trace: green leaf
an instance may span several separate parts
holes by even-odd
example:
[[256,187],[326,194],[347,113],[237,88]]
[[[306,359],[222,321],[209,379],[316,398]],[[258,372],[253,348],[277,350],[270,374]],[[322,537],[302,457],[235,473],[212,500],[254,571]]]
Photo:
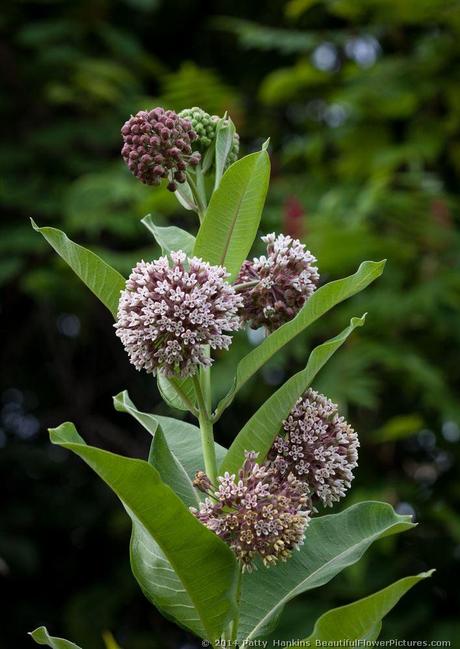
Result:
[[[402,578],[389,586],[369,596],[348,605],[333,609],[322,615],[316,622],[312,635],[302,643],[298,645],[293,645],[293,649],[299,649],[303,646],[314,646],[322,641],[326,642],[350,640],[361,640],[376,639],[381,621],[398,602],[404,594],[419,582],[431,576],[434,571],[432,570],[418,575]],[[311,645],[305,645],[308,641]]]
[[156,241],[161,248],[163,255],[169,255],[171,251],[181,250],[185,252],[189,257],[192,256],[195,243],[195,237],[186,231],[175,226],[163,227],[155,225],[152,215],[148,214],[140,221],[153,235]]
[[197,491],[193,486],[192,481],[181,462],[170,450],[160,426],[158,426],[153,439],[149,456],[149,463],[157,469],[164,483],[170,486],[172,490],[176,493],[187,506],[197,507],[200,502]]
[[174,193],[176,197],[179,202],[186,210],[193,211],[197,211],[197,206],[194,198],[193,193],[187,180],[186,182],[178,184],[176,189]]
[[357,562],[372,543],[380,538],[401,532],[414,527],[410,516],[397,515],[389,504],[377,502],[363,502],[352,506],[340,513],[313,518],[307,530],[304,545],[285,563],[281,563],[270,569],[261,569],[253,573],[244,574],[242,588],[239,637],[248,641],[267,634],[273,627],[285,604],[298,595],[328,582],[345,568]]
[[382,274],[386,261],[375,262],[367,261],[361,264],[356,273],[348,277],[331,282],[319,288],[306,303],[296,317],[276,330],[270,335],[257,347],[248,354],[239,362],[233,387],[217,406],[216,416],[220,415],[225,408],[231,403],[238,390],[277,352],[311,324],[336,305],[361,291]]
[[261,460],[267,454],[281,426],[282,422],[286,418],[298,399],[307,389],[319,371],[336,351],[345,341],[355,328],[362,326],[365,320],[365,314],[360,318],[352,318],[348,327],[337,336],[316,347],[311,353],[305,369],[295,374],[265,402],[249,420],[241,430],[230,447],[219,469],[219,474],[223,475],[225,471],[236,474],[244,460],[244,454],[246,450],[253,450],[259,452]]
[[198,616],[207,638],[213,640],[219,636],[235,609],[235,596],[237,568],[235,559],[229,547],[196,519],[178,497],[161,479],[157,470],[145,461],[124,457],[86,445],[71,422],[49,431],[52,442],[76,453],[107,483],[121,500],[136,527],[140,528],[158,544],[181,583],[181,588],[187,595]]
[[[203,469],[204,465],[202,453],[200,431],[198,427],[183,421],[171,418],[139,411],[132,402],[127,391],[123,391],[114,397],[114,406],[117,411],[129,414],[137,420],[149,432],[154,435],[159,424],[165,436],[169,447],[184,467],[189,477],[193,478],[197,470]],[[222,460],[226,452],[225,448],[215,442],[215,450],[218,461]]]
[[191,631],[198,636],[207,639],[207,633],[188,593],[159,546],[151,536],[146,532],[142,526],[133,522],[130,546],[130,559],[132,572],[146,598],[161,612],[163,616],[174,621],[178,625]]
[[226,165],[227,159],[233,144],[233,140],[235,132],[235,127],[231,119],[227,118],[221,118],[216,128],[215,149],[215,176],[214,191],[218,188],[222,178]]
[[200,257],[212,264],[224,266],[234,280],[250,250],[257,232],[268,187],[270,172],[270,160],[266,150],[261,150],[239,160],[230,166],[225,173],[217,190],[213,193],[203,222],[198,233],[194,252],[196,256]]
[[54,637],[50,636],[45,626],[41,626],[28,634],[34,639],[37,644],[49,646],[53,649],[81,649],[79,646],[67,640],[58,637]]
[[[145,596],[167,617],[201,637],[205,637],[206,634],[191,600],[161,549],[152,537],[139,525],[134,522],[130,546],[130,556],[132,571]],[[142,412],[137,409],[132,402],[127,391],[123,391],[114,397],[114,406],[117,411],[129,414],[140,423],[154,436],[148,461],[153,464],[155,451],[155,438],[160,426],[169,447],[185,470],[190,480],[194,477],[196,471],[204,466],[202,455],[199,429],[191,424],[175,419]],[[225,452],[224,448],[216,444],[216,454],[222,458]]]
[[196,398],[193,383],[190,377],[182,378],[175,377],[169,378],[160,372],[157,375],[157,385],[160,393],[164,401],[171,407],[180,410],[194,412]]
[[120,291],[124,289],[126,281],[121,274],[110,266],[94,253],[70,240],[64,232],[52,227],[40,227],[31,219],[32,227],[43,236],[54,249],[67,263],[78,276],[111,312],[115,319],[117,313]]

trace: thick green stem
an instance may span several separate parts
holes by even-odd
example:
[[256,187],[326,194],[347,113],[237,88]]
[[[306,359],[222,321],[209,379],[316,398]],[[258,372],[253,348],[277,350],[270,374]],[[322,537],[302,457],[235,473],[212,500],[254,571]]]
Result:
[[213,430],[213,426],[202,390],[200,379],[195,375],[193,379],[199,411],[199,416],[198,416],[201,434],[201,439],[205,470],[206,473],[212,483],[216,485],[217,475],[217,465],[214,442]]

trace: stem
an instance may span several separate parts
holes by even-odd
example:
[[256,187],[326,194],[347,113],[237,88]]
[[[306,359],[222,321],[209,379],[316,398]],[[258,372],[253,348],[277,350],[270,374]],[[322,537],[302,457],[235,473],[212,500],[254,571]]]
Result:
[[198,208],[198,213],[199,219],[201,224],[202,223],[206,209],[206,207],[203,201],[196,183],[191,174],[192,173],[187,173],[187,179]]
[[232,642],[236,641],[239,623],[240,609],[241,590],[242,584],[242,569],[240,565],[239,570],[237,585],[236,598],[237,609],[236,607],[236,614],[232,622],[232,626],[231,639]]
[[234,287],[235,292],[240,292],[247,289],[251,288],[255,286],[259,283],[260,280],[253,280],[251,281],[250,281],[238,284],[233,284],[233,289]]
[[193,379],[199,410],[199,422],[201,434],[201,439],[205,470],[208,477],[213,484],[216,484],[217,476],[217,466],[214,443],[213,427],[203,394],[200,382],[198,376],[194,375]]
[[199,194],[201,202],[205,210],[207,209],[207,202],[206,189],[205,185],[203,172],[201,162],[195,168],[197,190]]

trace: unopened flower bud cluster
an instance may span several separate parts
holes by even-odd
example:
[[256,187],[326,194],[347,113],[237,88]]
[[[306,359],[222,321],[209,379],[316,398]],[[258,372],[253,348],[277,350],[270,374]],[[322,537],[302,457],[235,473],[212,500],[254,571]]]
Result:
[[197,135],[193,129],[189,121],[180,117],[173,111],[158,107],[149,111],[140,111],[129,119],[123,126],[121,130],[124,143],[122,150],[122,156],[129,169],[142,182],[149,185],[159,185],[163,177],[169,180],[167,187],[171,191],[175,191],[178,183],[184,183],[186,179],[185,172],[188,165],[195,166],[201,159],[200,153],[192,151],[192,143],[197,139]]
[[[189,121],[197,135],[196,145],[203,154],[212,144],[216,140],[217,127],[221,119],[219,116],[209,114],[199,107],[194,107],[189,109],[185,109],[180,112],[179,116]],[[226,168],[238,159],[239,147],[239,134],[234,132],[232,144],[226,160]],[[226,125],[229,120],[224,120],[223,124]]]

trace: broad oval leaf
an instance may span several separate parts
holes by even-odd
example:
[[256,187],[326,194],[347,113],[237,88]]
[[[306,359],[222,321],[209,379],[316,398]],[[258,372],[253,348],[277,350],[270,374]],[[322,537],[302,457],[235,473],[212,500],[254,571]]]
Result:
[[401,532],[414,527],[410,516],[397,515],[389,504],[377,502],[364,502],[352,506],[340,513],[313,518],[307,530],[304,545],[286,562],[269,569],[262,568],[254,573],[245,574],[243,579],[240,614],[239,638],[247,641],[266,635],[273,627],[285,604],[298,595],[311,589],[324,585],[345,568],[357,562],[371,544],[379,538]]
[[[172,418],[139,411],[132,402],[127,391],[123,391],[114,397],[114,406],[117,411],[129,414],[137,420],[153,436],[160,425],[165,437],[169,448],[185,469],[190,478],[193,478],[197,470],[203,469],[204,463],[202,454],[200,429],[192,424]],[[215,449],[217,460],[221,462],[227,450],[215,442]]]
[[244,454],[246,450],[253,450],[258,452],[263,459],[267,454],[281,426],[282,422],[286,418],[298,399],[310,385],[316,375],[334,353],[345,341],[355,328],[364,325],[365,315],[360,318],[352,318],[349,326],[337,336],[316,347],[311,353],[305,369],[295,374],[265,402],[249,420],[241,430],[230,447],[219,469],[219,474],[223,475],[227,471],[232,474],[238,471],[244,460]]
[[162,251],[163,255],[169,255],[171,251],[182,250],[190,257],[193,253],[195,242],[195,237],[186,231],[174,226],[163,227],[158,226],[154,223],[152,215],[148,214],[140,221],[152,234]]
[[333,307],[364,289],[382,274],[385,264],[385,260],[378,262],[367,261],[362,263],[354,274],[348,277],[333,281],[321,287],[314,293],[295,317],[264,339],[262,343],[243,358],[238,364],[234,384],[226,396],[221,400],[216,409],[216,418],[230,404],[239,389],[277,352],[311,324],[318,319]]
[[155,540],[170,564],[188,595],[206,633],[206,637],[212,640],[220,636],[222,630],[235,611],[235,595],[237,570],[236,561],[229,547],[196,519],[179,498],[161,479],[157,470],[145,461],[124,457],[86,445],[71,423],[65,423],[58,428],[50,431],[51,440],[58,445],[71,450],[81,457],[112,489],[122,502],[133,521]]
[[[178,624],[185,627],[201,637],[206,636],[199,617],[185,589],[161,549],[152,537],[140,526],[133,523],[130,550],[131,567],[134,575],[147,599],[157,607],[165,617],[172,619]],[[204,467],[200,439],[200,431],[196,426],[182,421],[139,411],[132,402],[127,391],[123,391],[114,397],[114,406],[117,411],[129,414],[139,422],[154,436],[148,461],[155,465],[155,457],[158,447],[155,442],[158,432],[163,431],[170,451],[185,470],[191,482],[197,470]],[[225,452],[224,448],[216,444],[216,453],[221,459]],[[164,465],[164,471],[169,471],[168,467]]]
[[79,646],[69,641],[62,638],[50,636],[45,626],[42,626],[29,633],[33,640],[38,644],[47,646],[53,649],[81,649]]
[[130,559],[132,572],[146,598],[161,612],[163,616],[171,620],[202,638],[207,638],[207,634],[194,605],[188,593],[159,546],[151,536],[147,534],[143,527],[133,522],[130,549]]
[[404,594],[419,582],[431,576],[433,570],[416,575],[400,579],[389,586],[371,595],[350,604],[330,610],[324,614],[317,620],[312,634],[300,644],[292,645],[293,649],[299,649],[303,646],[317,646],[322,642],[366,640],[371,639],[375,640],[378,636],[382,620],[398,602]]
[[197,236],[194,254],[214,265],[223,265],[234,279],[251,248],[258,228],[268,188],[270,172],[270,161],[266,149],[249,155],[231,165],[224,174],[217,190],[213,193],[202,224]]
[[195,392],[192,379],[188,377],[183,378],[179,377],[174,377],[168,378],[163,373],[159,372],[157,376],[157,385],[160,393],[163,399],[171,408],[175,408],[179,410],[194,412],[195,408]]
[[69,239],[65,233],[53,227],[40,227],[31,219],[32,227],[42,235],[54,249],[66,262],[78,276],[111,312],[114,318],[116,317],[120,295],[120,291],[124,289],[126,281],[121,274],[109,265],[94,253]]
[[187,506],[197,507],[200,502],[197,491],[193,486],[191,478],[178,458],[173,454],[168,445],[160,425],[159,425],[155,433],[151,446],[149,457],[149,463],[157,469],[164,483],[170,486],[172,490],[176,493]]

